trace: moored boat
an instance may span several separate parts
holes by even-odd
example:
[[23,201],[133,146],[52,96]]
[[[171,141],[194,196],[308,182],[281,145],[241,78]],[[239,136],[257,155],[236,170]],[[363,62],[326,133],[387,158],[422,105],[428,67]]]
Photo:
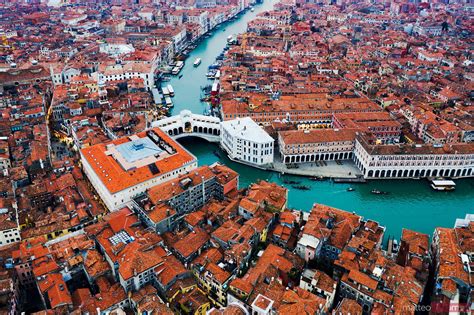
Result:
[[386,192],[375,189],[374,188],[371,192],[372,194],[381,195],[386,195],[390,193],[388,192]]
[[174,90],[171,84],[168,84],[167,87],[170,96],[174,96],[175,95]]
[[201,61],[201,58],[196,58],[193,64],[194,67],[198,67],[201,63],[202,59]]
[[451,180],[439,179],[435,179],[431,181],[431,186],[434,190],[441,191],[451,191],[455,190],[456,184]]
[[300,190],[310,190],[311,188],[310,186],[302,185],[292,185],[293,188]]
[[168,96],[166,96],[165,99],[166,106],[169,108],[173,107],[174,105],[170,97]]

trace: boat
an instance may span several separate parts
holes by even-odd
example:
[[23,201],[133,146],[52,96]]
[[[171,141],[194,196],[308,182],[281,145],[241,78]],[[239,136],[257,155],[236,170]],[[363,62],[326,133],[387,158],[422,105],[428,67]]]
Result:
[[398,253],[399,249],[399,245],[397,240],[395,239],[393,239],[392,248],[392,252],[394,253]]
[[298,185],[302,182],[298,181],[297,181],[285,179],[283,181],[284,184],[297,185]]
[[347,190],[348,192],[352,192],[356,190],[355,189],[351,187],[348,187]]
[[451,191],[455,190],[456,185],[453,180],[437,179],[433,179],[431,182],[431,186],[434,190],[441,191]]
[[174,90],[171,84],[169,84],[168,83],[167,88],[169,92],[169,94],[172,98],[174,95]]
[[253,7],[249,10],[252,12],[256,11],[255,10]]
[[183,76],[184,75],[179,75],[178,79],[179,78],[180,80]]
[[388,192],[386,192],[375,189],[374,188],[371,192],[372,194],[381,195],[386,195],[390,193]]
[[168,96],[166,96],[165,99],[166,106],[169,108],[173,107],[174,105],[172,102],[171,98]]
[[171,72],[174,75],[178,75],[180,71],[181,71],[184,66],[184,62],[182,61],[177,61],[176,65],[174,67]]
[[165,96],[169,96],[170,94],[169,89],[166,87],[162,87],[162,94]]
[[220,70],[217,70],[214,76],[215,79],[219,79],[221,74]]
[[310,180],[315,181],[323,181],[325,178],[322,176],[314,176],[316,177],[311,177]]
[[311,188],[310,186],[302,185],[292,185],[293,188],[300,190],[310,190]]
[[213,70],[210,71],[206,73],[206,77],[209,79],[214,79],[215,77],[215,75],[217,71]]
[[218,81],[215,81],[212,85],[211,91],[211,95],[215,96],[219,93],[220,85]]
[[174,67],[171,72],[174,76],[175,75],[179,74],[180,70],[178,67]]
[[220,68],[222,63],[217,61],[215,62],[208,67],[208,70],[216,70]]
[[201,63],[201,58],[196,58],[193,64],[195,66],[193,67],[198,67]]

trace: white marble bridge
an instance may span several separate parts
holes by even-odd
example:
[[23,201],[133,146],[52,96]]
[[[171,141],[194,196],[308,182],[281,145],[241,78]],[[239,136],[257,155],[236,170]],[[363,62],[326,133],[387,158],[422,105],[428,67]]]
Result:
[[169,134],[173,139],[177,139],[192,136],[201,138],[211,142],[220,142],[220,119],[216,117],[194,114],[188,110],[182,110],[180,114],[152,122],[151,127],[158,127]]

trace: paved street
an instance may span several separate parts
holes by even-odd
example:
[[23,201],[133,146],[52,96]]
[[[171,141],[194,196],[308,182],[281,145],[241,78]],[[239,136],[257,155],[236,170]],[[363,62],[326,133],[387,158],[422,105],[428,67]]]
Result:
[[348,160],[341,162],[343,164],[339,165],[334,161],[324,161],[324,165],[322,161],[311,163],[306,163],[298,164],[298,168],[292,168],[288,169],[285,164],[278,161],[274,161],[274,170],[279,172],[283,172],[286,174],[302,175],[311,176],[320,176],[336,178],[355,178],[359,175],[361,175],[361,173],[352,161]]

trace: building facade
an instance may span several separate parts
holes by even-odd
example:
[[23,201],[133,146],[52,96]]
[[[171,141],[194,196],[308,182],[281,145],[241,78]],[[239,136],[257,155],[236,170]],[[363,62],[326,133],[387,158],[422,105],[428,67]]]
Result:
[[287,164],[292,163],[297,163],[312,162],[324,160],[346,160],[352,158],[356,130],[352,129],[315,129],[313,130],[299,130],[283,131],[279,132],[279,149],[282,161]]
[[474,176],[474,145],[464,143],[448,145],[435,145],[429,144],[417,145],[376,145],[368,138],[359,134],[356,138],[354,153],[354,160],[357,166],[361,171],[365,178],[412,178],[445,177],[452,177],[461,178]]
[[238,190],[238,181],[239,177],[237,173],[226,167],[218,164],[210,166],[205,166],[198,168],[191,172],[182,175],[178,178],[149,189],[146,193],[134,198],[133,206],[134,210],[142,221],[148,226],[152,228],[158,233],[163,233],[171,230],[184,215],[200,208],[214,198],[222,201],[228,192]]
[[231,159],[256,166],[261,166],[271,164],[273,163],[274,151],[273,152],[274,143],[274,139],[267,134],[261,127],[250,118],[246,116],[246,118],[221,122],[221,146],[227,153]]

